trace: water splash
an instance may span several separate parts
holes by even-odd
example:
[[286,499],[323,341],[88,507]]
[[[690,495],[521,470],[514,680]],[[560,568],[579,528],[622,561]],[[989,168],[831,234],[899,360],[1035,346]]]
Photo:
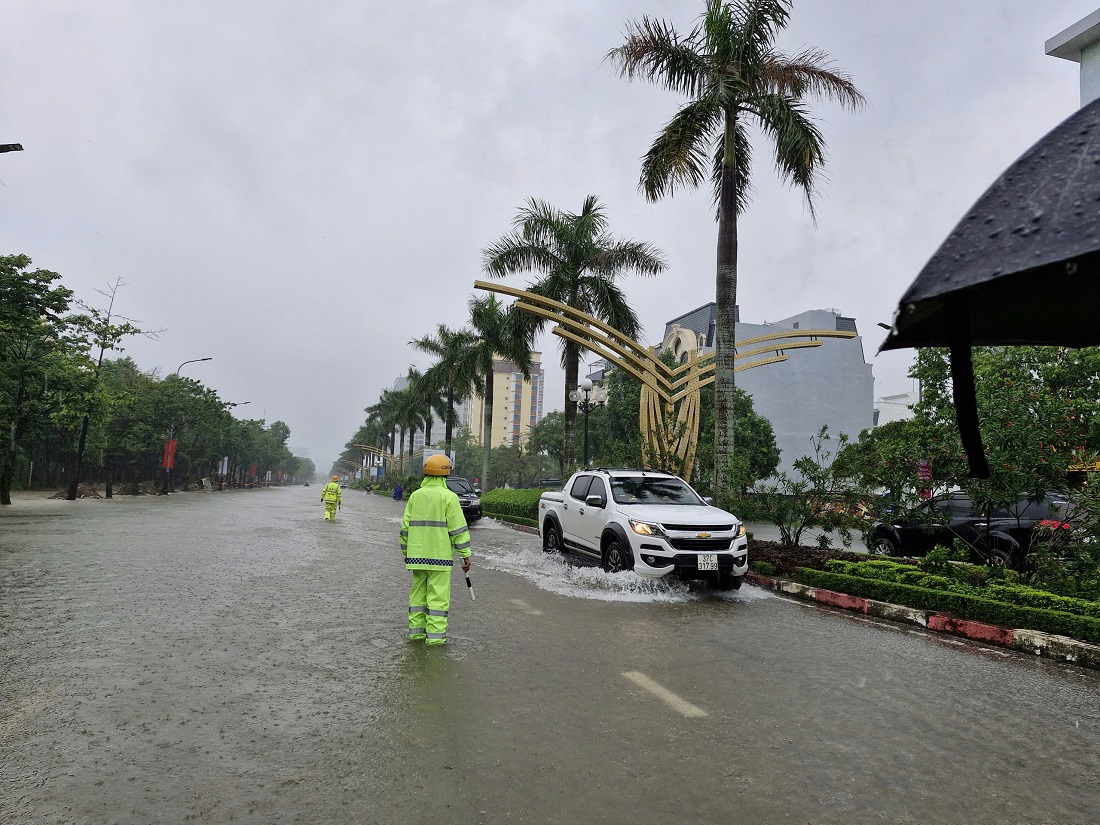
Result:
[[537,548],[517,544],[511,547],[487,548],[480,562],[489,568],[522,578],[545,591],[569,597],[605,601],[661,603],[684,603],[702,599],[716,598],[738,602],[748,602],[772,597],[767,591],[748,585],[737,591],[717,592],[698,585],[692,585],[671,576],[660,579],[653,579],[630,572],[610,574],[597,567],[575,565],[557,555],[545,553]]

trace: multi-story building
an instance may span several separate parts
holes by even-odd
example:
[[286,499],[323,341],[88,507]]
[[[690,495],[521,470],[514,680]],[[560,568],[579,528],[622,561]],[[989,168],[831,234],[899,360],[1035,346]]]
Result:
[[[492,446],[521,446],[531,427],[543,418],[545,377],[540,352],[531,352],[530,380],[525,380],[522,372],[513,362],[502,359],[494,359],[493,428],[490,442]],[[484,400],[476,394],[456,408],[459,420],[470,429],[471,433],[480,439],[484,410]]]
[[[795,459],[814,453],[813,439],[826,424],[833,439],[830,452],[835,452],[836,438],[843,433],[854,441],[861,431],[873,426],[873,397],[874,381],[870,364],[865,359],[861,338],[820,338],[821,346],[788,350],[789,360],[743,370],[737,373],[736,384],[752,397],[755,411],[771,422],[781,454],[778,470],[791,472]],[[666,323],[663,349],[670,349],[681,363],[686,362],[689,348],[703,355],[715,347],[716,305],[711,302]],[[786,330],[829,330],[857,332],[855,319],[841,315],[838,310],[809,310],[776,322],[759,324],[743,323],[737,314],[736,340],[740,341]],[[766,357],[738,360],[738,366]],[[783,351],[782,340],[774,342],[776,351]]]

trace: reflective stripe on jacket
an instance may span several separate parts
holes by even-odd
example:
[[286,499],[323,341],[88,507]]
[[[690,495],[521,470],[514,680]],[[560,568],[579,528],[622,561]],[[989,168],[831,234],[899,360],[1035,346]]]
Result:
[[321,501],[330,501],[341,502],[341,489],[338,483],[329,481],[322,490],[321,497]]
[[420,488],[410,495],[404,513],[400,535],[400,542],[407,569],[432,570],[448,569],[452,566],[454,552],[464,558],[470,555],[470,534],[457,495],[447,487],[444,477],[425,476]]

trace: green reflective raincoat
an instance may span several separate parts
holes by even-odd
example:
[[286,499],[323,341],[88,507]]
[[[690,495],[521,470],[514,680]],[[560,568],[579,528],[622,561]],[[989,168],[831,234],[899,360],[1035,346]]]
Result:
[[424,640],[428,645],[445,643],[449,609],[451,571],[455,552],[464,559],[470,556],[470,535],[457,495],[447,487],[444,477],[425,476],[421,487],[410,496],[404,512],[400,537],[400,543],[406,566],[412,573],[413,580],[410,590],[408,615],[410,640]]

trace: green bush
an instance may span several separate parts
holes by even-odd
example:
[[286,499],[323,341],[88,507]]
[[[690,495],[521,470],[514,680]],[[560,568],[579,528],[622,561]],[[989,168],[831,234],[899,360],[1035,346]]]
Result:
[[1100,619],[1062,611],[1001,602],[964,593],[929,589],[912,585],[807,568],[797,568],[796,578],[803,583],[849,594],[947,614],[954,617],[993,624],[1008,628],[1027,628],[1100,644]]
[[541,495],[545,491],[541,489],[512,489],[498,488],[485,493],[481,498],[482,508],[486,515],[495,516],[512,516],[530,520],[537,524],[539,513],[538,502]]
[[763,576],[774,576],[776,572],[774,565],[764,561],[757,561],[750,564],[752,571]]
[[1018,584],[1006,584],[992,583],[986,589],[990,598],[1005,602],[1043,609],[1056,610],[1100,619],[1100,603],[1076,598],[1062,596]]

